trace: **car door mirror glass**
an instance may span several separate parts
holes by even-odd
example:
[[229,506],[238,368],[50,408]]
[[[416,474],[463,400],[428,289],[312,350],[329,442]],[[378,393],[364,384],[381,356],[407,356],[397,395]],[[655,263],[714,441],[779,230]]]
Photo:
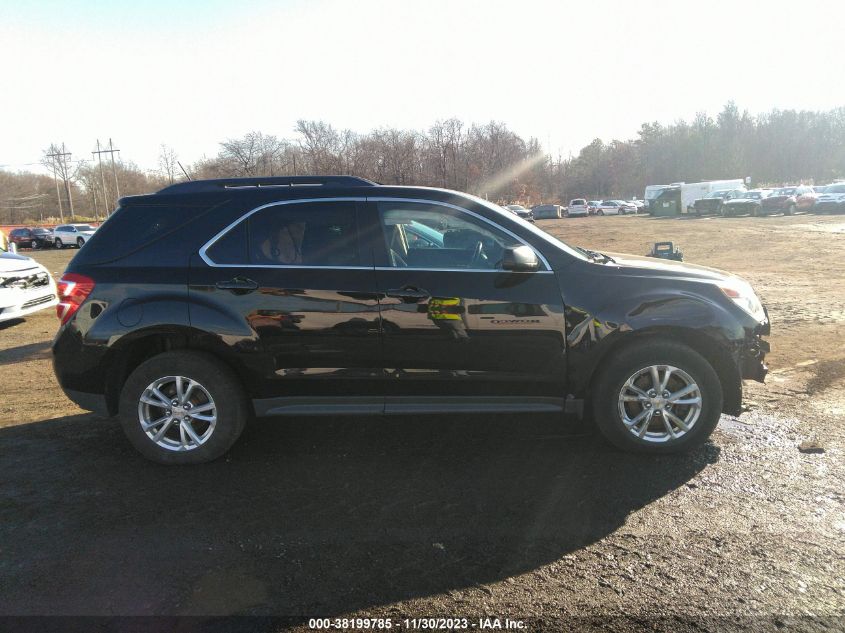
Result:
[[539,266],[539,261],[534,251],[528,246],[523,245],[519,246],[506,248],[503,255],[502,268],[506,270],[517,272],[529,272],[538,270]]

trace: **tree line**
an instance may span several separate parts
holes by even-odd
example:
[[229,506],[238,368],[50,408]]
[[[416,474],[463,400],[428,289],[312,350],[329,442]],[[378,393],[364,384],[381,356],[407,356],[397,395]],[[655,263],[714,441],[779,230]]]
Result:
[[552,156],[544,152],[536,138],[523,139],[503,123],[467,124],[455,118],[438,121],[423,131],[384,127],[365,133],[337,129],[325,121],[299,120],[290,139],[256,131],[221,142],[217,154],[181,168],[175,149],[162,144],[157,169],[145,170],[128,161],[116,161],[114,175],[91,162],[67,165],[55,144],[44,151],[43,161],[50,175],[0,170],[0,223],[30,223],[71,214],[87,218],[103,217],[113,207],[118,196],[152,192],[168,184],[185,179],[184,171],[194,179],[299,175],[353,174],[387,184],[436,186],[469,192],[502,203],[566,202],[573,197],[604,198],[642,197],[645,185],[751,176],[754,185],[772,185],[801,182],[818,184],[845,177],[845,107],[824,111],[775,110],[754,116],[729,101],[715,118],[701,112],[690,121],[680,120],[668,125],[655,122],[642,124],[634,139],[605,142],[598,138],[580,150],[577,156]]

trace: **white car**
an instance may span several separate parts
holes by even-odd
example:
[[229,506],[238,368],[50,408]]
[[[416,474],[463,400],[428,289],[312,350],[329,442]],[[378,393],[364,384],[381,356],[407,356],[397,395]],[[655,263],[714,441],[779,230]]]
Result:
[[588,205],[586,199],[581,198],[571,200],[567,208],[567,217],[579,217],[577,216],[585,217],[589,214],[588,209]]
[[69,224],[65,225],[58,225],[53,231],[54,246],[60,249],[66,246],[75,246],[80,249],[89,238],[94,235],[96,229],[88,224]]
[[603,200],[596,210],[597,215],[615,215],[631,213],[632,214],[636,214],[637,210],[635,205],[621,200]]
[[58,305],[58,300],[56,283],[48,271],[33,259],[12,252],[0,251],[0,322],[18,318],[37,311]]

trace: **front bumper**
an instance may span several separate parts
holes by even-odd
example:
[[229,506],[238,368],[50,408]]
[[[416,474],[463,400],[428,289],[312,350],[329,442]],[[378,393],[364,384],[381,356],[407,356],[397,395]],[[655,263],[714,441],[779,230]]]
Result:
[[54,285],[50,285],[26,289],[10,288],[0,290],[0,322],[19,318],[40,310],[56,306],[59,302]]
[[845,201],[832,201],[826,200],[822,201],[816,202],[812,209],[816,212],[824,213],[839,212],[845,212]]
[[768,311],[764,308],[766,320],[753,329],[747,336],[740,355],[740,371],[742,379],[747,379],[764,382],[769,369],[765,363],[765,356],[770,350],[770,344],[761,337],[770,335],[770,322]]

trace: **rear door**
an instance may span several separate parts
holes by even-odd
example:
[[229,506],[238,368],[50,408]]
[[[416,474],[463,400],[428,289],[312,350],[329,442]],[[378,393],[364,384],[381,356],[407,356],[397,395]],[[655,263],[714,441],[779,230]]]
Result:
[[200,252],[200,258],[192,264],[190,285],[192,325],[214,313],[236,318],[239,331],[228,333],[229,345],[256,378],[250,387],[258,413],[326,412],[338,405],[337,396],[347,396],[342,405],[364,412],[380,412],[383,405],[378,321],[379,317],[371,252],[361,248],[358,236],[358,204],[355,199],[289,200],[260,206],[206,245]]
[[[524,405],[526,396],[560,398],[565,394],[565,326],[561,293],[554,274],[543,261],[540,271],[515,273],[501,269],[504,247],[525,243],[502,227],[469,210],[444,203],[389,199],[369,199],[366,216],[374,254],[381,313],[386,381],[386,412],[420,406],[426,411],[439,406],[449,410],[448,397],[483,399],[490,403],[516,397]],[[424,241],[415,238],[413,227],[422,225],[438,237]]]

